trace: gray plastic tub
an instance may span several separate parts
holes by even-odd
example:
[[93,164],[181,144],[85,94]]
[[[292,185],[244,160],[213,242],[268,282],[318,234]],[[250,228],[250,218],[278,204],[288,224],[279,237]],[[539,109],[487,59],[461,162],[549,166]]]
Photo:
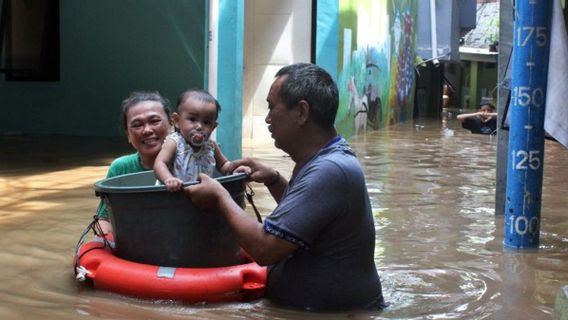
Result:
[[[115,238],[115,255],[124,259],[146,264],[171,267],[220,267],[240,264],[246,261],[239,246],[234,239],[227,223],[219,213],[197,207],[181,192],[167,192],[164,185],[155,185],[156,179],[153,170],[144,172],[124,175],[101,180],[95,184],[95,191],[107,204]],[[245,174],[234,175],[216,178],[230,193],[237,204],[244,208],[245,204]],[[192,184],[186,182],[185,186]]]

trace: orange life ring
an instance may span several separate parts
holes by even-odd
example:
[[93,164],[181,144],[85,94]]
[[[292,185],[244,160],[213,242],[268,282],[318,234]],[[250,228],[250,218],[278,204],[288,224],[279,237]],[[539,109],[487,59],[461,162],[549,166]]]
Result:
[[91,279],[95,288],[126,295],[144,298],[178,300],[189,302],[215,302],[248,301],[264,297],[267,269],[253,262],[233,266],[208,268],[168,268],[129,261],[115,256],[103,240],[99,238],[81,245],[75,258],[76,272],[79,278]]

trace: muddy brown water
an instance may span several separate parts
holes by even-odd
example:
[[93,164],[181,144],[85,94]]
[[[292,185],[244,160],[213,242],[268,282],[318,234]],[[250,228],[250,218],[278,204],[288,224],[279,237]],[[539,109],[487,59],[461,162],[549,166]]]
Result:
[[[547,141],[545,149],[540,248],[536,250],[510,251],[503,248],[503,216],[494,216],[496,143],[494,137],[469,134],[452,122],[453,135],[445,134],[438,121],[418,121],[387,128],[348,140],[356,151],[365,171],[376,224],[376,245],[375,260],[383,284],[384,296],[391,306],[382,312],[325,314],[309,313],[281,308],[264,299],[248,303],[202,304],[195,305],[164,301],[140,300],[94,289],[74,282],[72,264],[75,245],[84,227],[88,224],[98,202],[92,184],[104,177],[108,165],[114,157],[131,151],[122,139],[61,137],[0,137],[0,315],[1,319],[302,319],[553,319],[554,301],[559,288],[568,283],[568,224],[566,208],[568,151],[555,142]],[[270,144],[245,150],[243,154],[258,157],[278,168],[283,175],[290,176],[291,160]],[[263,215],[269,214],[275,205],[261,185],[254,185],[256,204]]]

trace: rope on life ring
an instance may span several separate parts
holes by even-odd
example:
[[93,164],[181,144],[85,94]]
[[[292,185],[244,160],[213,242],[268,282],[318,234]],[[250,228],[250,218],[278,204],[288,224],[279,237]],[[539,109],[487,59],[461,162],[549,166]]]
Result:
[[[74,270],[75,276],[77,281],[82,282],[86,280],[86,276],[90,275],[90,271],[80,265],[80,260],[85,254],[91,250],[98,249],[104,249],[108,247],[114,254],[114,243],[110,238],[109,240],[109,235],[104,233],[99,223],[99,217],[95,214],[93,217],[93,219],[83,231],[79,239],[75,249]],[[84,252],[80,252],[80,248],[84,243],[87,236],[90,230],[96,235],[100,238],[103,245],[99,247],[94,247]],[[99,209],[102,204],[102,201],[99,205]]]

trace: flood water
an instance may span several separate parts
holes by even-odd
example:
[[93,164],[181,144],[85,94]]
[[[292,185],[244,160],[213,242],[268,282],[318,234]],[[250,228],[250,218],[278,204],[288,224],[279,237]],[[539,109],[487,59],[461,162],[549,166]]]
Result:
[[[494,216],[496,146],[495,137],[468,134],[454,123],[449,127],[455,130],[453,135],[445,135],[438,121],[418,121],[387,128],[350,140],[364,168],[376,223],[376,244],[375,261],[382,280],[384,295],[390,306],[382,312],[326,314],[308,313],[280,308],[263,299],[249,303],[233,303],[192,305],[165,301],[146,301],[101,291],[75,282],[72,267],[74,249],[81,233],[89,222],[97,205],[93,184],[105,176],[108,164],[116,156],[131,152],[122,139],[54,137],[0,137],[0,311],[0,319],[338,319],[553,319],[555,297],[560,287],[568,283],[568,215],[565,209],[568,190],[568,151],[554,142],[546,141],[542,203],[541,242],[539,250],[510,251],[503,248],[503,216]],[[274,165],[284,175],[289,176],[293,164],[282,152],[269,145],[243,151]],[[269,214],[275,205],[261,185],[254,185],[256,203],[263,215]]]

